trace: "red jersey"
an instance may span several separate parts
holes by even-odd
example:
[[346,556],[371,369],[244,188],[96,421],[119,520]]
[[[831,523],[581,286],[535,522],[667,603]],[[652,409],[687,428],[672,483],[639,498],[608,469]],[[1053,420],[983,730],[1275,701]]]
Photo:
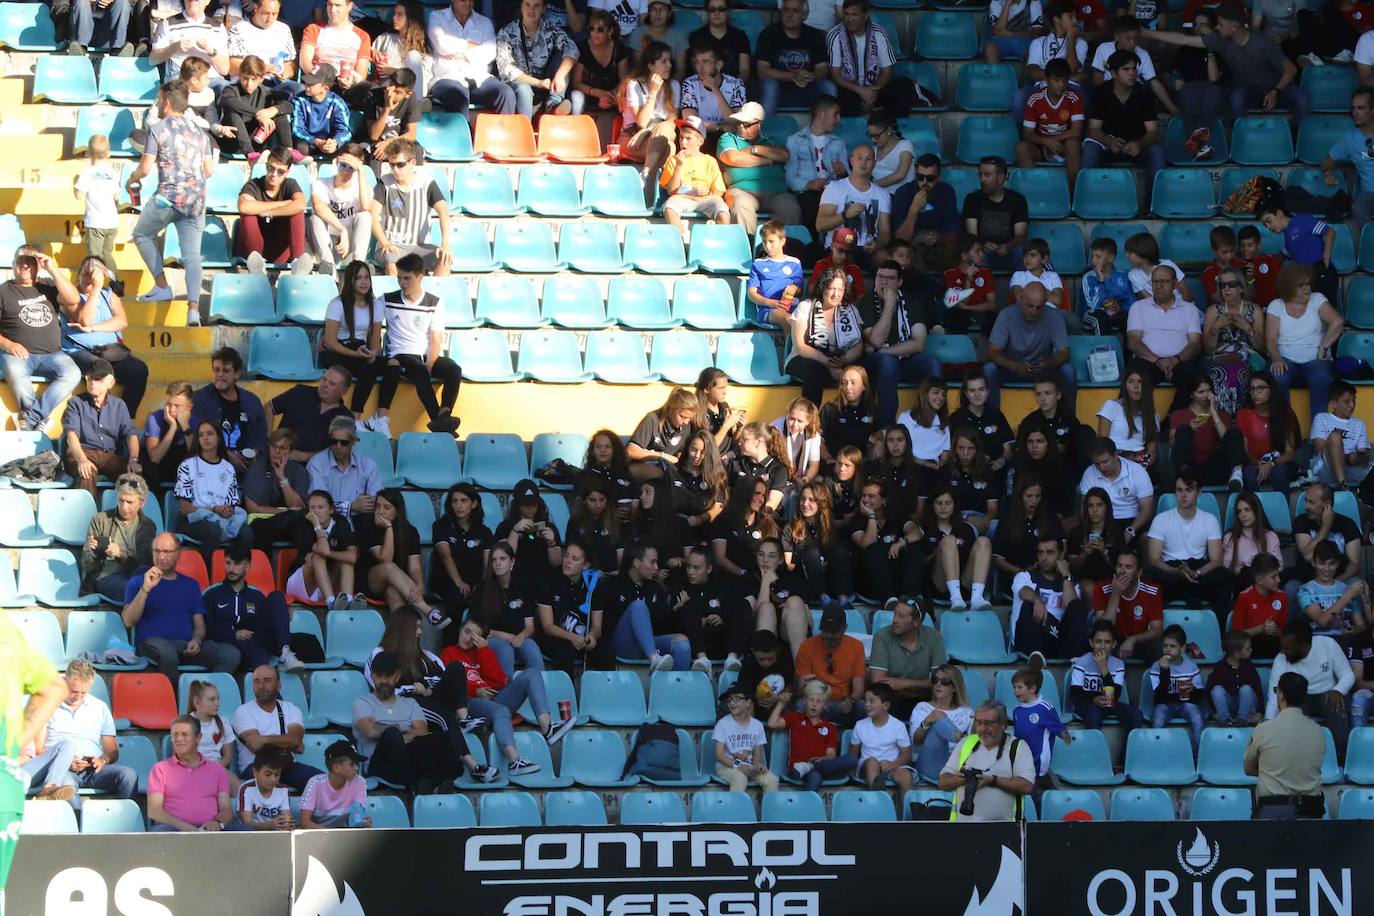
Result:
[[1357,3],[1347,10],[1341,10],[1342,14],[1351,27],[1356,31],[1362,33],[1374,27],[1374,4],[1368,3]]
[[[847,277],[849,298],[852,302],[865,294],[865,288],[863,274],[856,265],[850,262],[843,269]],[[831,255],[816,261],[811,278],[810,284],[813,288],[822,274],[833,266]]]
[[446,665],[461,664],[465,670],[469,696],[475,696],[478,689],[485,688],[498,691],[507,685],[508,678],[493,650],[486,646],[473,650],[466,650],[455,644],[447,647],[441,653],[441,659]]
[[1288,615],[1288,595],[1281,589],[1267,595],[1261,595],[1253,584],[1238,596],[1232,617],[1231,626],[1232,631],[1247,630],[1264,624],[1266,620],[1273,620],[1280,629],[1286,626]]
[[[980,268],[973,279],[974,294],[963,305],[981,305],[990,301],[995,291],[994,279],[992,273],[984,268]],[[956,289],[961,290],[969,287],[967,276],[962,269],[955,267],[946,270],[943,274],[943,280],[947,289]]]
[[[1163,597],[1159,585],[1142,577],[1133,596],[1119,599],[1115,628],[1118,638],[1123,639],[1146,632],[1152,622],[1163,620]],[[1113,584],[1111,580],[1097,583],[1093,595],[1093,607],[1099,614],[1105,611],[1110,596],[1113,591]]]
[[825,757],[828,750],[833,748],[838,754],[840,730],[835,724],[823,719],[817,723],[811,723],[803,712],[789,711],[782,716],[787,725],[790,742],[788,757],[789,768],[797,763]]
[[1031,95],[1025,106],[1022,123],[1023,127],[1033,129],[1038,136],[1053,137],[1066,133],[1074,122],[1082,123],[1084,119],[1084,107],[1081,97],[1071,89],[1066,91],[1056,102],[1050,100],[1048,89],[1041,89]]
[[1077,18],[1082,30],[1086,32],[1092,32],[1104,26],[1107,21],[1107,16],[1101,0],[1078,0],[1076,8]]
[[[1217,278],[1222,269],[1212,262],[1204,271],[1202,275],[1202,281],[1206,295],[1209,301],[1218,301]],[[1246,267],[1246,262],[1238,259],[1232,259],[1228,268],[1242,270]]]
[[1276,286],[1278,273],[1283,268],[1283,259],[1277,255],[1260,253],[1247,263],[1249,277],[1254,293],[1254,300],[1261,310],[1266,309],[1269,303],[1278,297]]
[[[1271,443],[1268,418],[1262,417],[1251,408],[1244,407],[1237,411],[1236,424],[1244,437],[1247,453],[1253,459],[1257,461],[1266,453],[1275,450]],[[1296,416],[1289,407],[1288,418],[1290,438],[1296,438],[1293,434],[1300,429]]]

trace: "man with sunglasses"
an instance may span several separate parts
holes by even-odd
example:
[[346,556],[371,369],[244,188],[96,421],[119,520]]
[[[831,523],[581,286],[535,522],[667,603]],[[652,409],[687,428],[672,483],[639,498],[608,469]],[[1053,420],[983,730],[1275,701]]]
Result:
[[309,475],[309,490],[325,490],[333,499],[338,512],[350,519],[356,514],[369,514],[375,508],[375,495],[381,488],[381,481],[376,464],[371,458],[354,450],[358,436],[356,422],[352,417],[340,416],[331,421],[329,429],[329,447],[311,458],[306,467]]
[[329,273],[334,273],[338,261],[366,261],[372,238],[372,214],[369,208],[372,200],[372,193],[361,173],[366,150],[360,143],[345,144],[335,163],[336,172],[331,177],[314,179],[310,191],[314,209],[308,219],[308,238],[313,254]]
[[267,262],[279,266],[293,260],[292,275],[303,275],[313,272],[314,259],[306,250],[305,212],[306,200],[304,192],[294,179],[287,177],[293,162],[290,149],[276,148],[267,153],[265,175],[247,180],[238,195],[240,254],[246,257],[249,273],[265,274]]
[[[450,250],[450,221],[448,204],[437,184],[428,174],[419,174],[418,159],[422,152],[417,142],[398,138],[390,143],[387,161],[391,171],[376,184],[369,207],[372,215],[372,230],[377,243],[377,255],[388,276],[397,276],[397,261],[409,254],[416,254],[423,259],[425,269],[437,276],[449,276],[452,257]],[[424,241],[428,234],[431,211],[438,217],[441,237],[437,246]]]
[[796,657],[797,695],[804,695],[806,686],[812,679],[821,679],[830,689],[831,699],[822,716],[842,727],[850,726],[856,721],[862,709],[866,672],[863,646],[858,640],[846,634],[847,617],[843,608],[833,605],[826,607],[821,617],[818,635],[810,637],[801,644]]
[[914,180],[900,187],[893,193],[892,212],[894,220],[899,219],[894,235],[911,243],[913,266],[917,271],[929,273],[943,271],[953,262],[960,226],[956,195],[952,186],[941,180],[942,167],[938,155],[929,152],[916,159]]
[[[870,683],[886,683],[894,691],[892,714],[905,721],[918,701],[930,698],[935,681],[931,672],[947,663],[948,657],[942,635],[936,629],[923,627],[925,616],[920,597],[902,594],[893,608],[891,625],[878,629],[874,634],[868,667]],[[944,686],[953,686],[953,682],[945,678]]]

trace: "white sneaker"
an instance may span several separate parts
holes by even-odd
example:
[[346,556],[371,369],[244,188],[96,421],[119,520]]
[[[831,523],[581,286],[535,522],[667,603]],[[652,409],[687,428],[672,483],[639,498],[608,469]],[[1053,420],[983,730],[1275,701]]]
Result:
[[313,273],[315,266],[315,258],[311,255],[307,253],[294,260],[291,272],[294,276],[307,275]]
[[962,596],[951,597],[950,606],[950,611],[960,612],[968,610],[968,606],[964,601]]
[[374,415],[365,423],[365,427],[371,431],[382,434],[388,439],[392,438],[388,415]]
[[1346,64],[1351,63],[1354,59],[1353,52],[1349,49],[1343,49],[1332,57],[1332,62],[1337,63]]
[[671,656],[655,651],[649,660],[649,666],[652,671],[667,671],[672,670],[674,663]]
[[704,672],[710,677],[712,670],[712,666],[710,660],[704,657],[697,657],[692,663],[691,670]]
[[1238,491],[1243,489],[1244,483],[1243,472],[1241,466],[1235,466],[1232,471],[1228,481],[1228,488],[1234,491]]
[[288,647],[283,649],[277,663],[277,667],[282,670],[290,672],[298,671],[304,669],[304,663],[300,661],[291,649]]
[[973,600],[970,606],[970,609],[976,611],[990,609],[992,606],[985,596]]
[[802,761],[795,764],[792,768],[798,778],[804,778],[814,767],[814,765],[806,761]]
[[246,259],[246,268],[249,273],[259,275],[266,275],[267,263],[263,255],[258,252],[254,251],[249,253]]
[[1323,65],[1323,61],[1321,57],[1314,53],[1309,53],[1300,57],[1299,60],[1306,62],[1310,66],[1319,67]]
[[742,662],[738,655],[734,653],[729,653],[724,663],[724,671],[738,671],[742,669]]
[[202,325],[202,320],[198,308],[193,306],[188,309],[186,324],[187,327],[198,327]]
[[137,301],[144,302],[169,301],[174,298],[170,286],[164,287],[155,286],[144,294],[137,296]]

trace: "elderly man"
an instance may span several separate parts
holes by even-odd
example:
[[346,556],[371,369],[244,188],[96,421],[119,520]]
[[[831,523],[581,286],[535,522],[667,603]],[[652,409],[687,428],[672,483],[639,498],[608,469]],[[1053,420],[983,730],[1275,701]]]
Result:
[[[767,27],[757,36],[756,56],[761,103],[771,117],[784,103],[790,108],[803,108],[826,96],[834,96],[837,87],[827,78],[829,64],[825,33],[804,23],[810,9],[807,0],[782,0],[778,21]],[[833,0],[818,0],[820,4]]]
[[238,668],[240,653],[235,647],[207,640],[199,584],[189,576],[179,575],[176,569],[181,547],[175,535],[165,532],[154,538],[152,552],[153,565],[129,581],[124,593],[123,624],[135,629],[135,648],[139,655],[150,658],[159,671],[175,685],[180,662],[203,665],[216,672],[233,673]]
[[863,646],[858,640],[846,634],[846,616],[843,609],[832,605],[823,610],[818,635],[803,640],[796,657],[797,694],[803,696],[808,682],[815,679],[822,680],[830,689],[831,699],[822,716],[843,727],[853,724],[862,711],[866,672]]
[[885,425],[896,421],[899,382],[915,386],[926,378],[942,378],[943,370],[940,359],[926,351],[927,328],[921,320],[920,307],[917,302],[908,301],[902,288],[901,267],[897,261],[889,259],[880,264],[875,275],[873,291],[858,302],[866,347],[869,351],[864,361],[872,379],[871,387],[877,392],[878,422]]
[[147,484],[136,474],[123,474],[115,482],[116,505],[92,517],[79,561],[83,593],[97,593],[115,602],[124,596],[134,569],[151,564],[153,543],[157,533],[155,523],[142,512],[148,496]]
[[1018,192],[1005,187],[1008,174],[1007,162],[999,156],[985,156],[978,163],[979,189],[966,195],[962,210],[965,231],[982,244],[984,266],[992,270],[1016,271],[1022,269],[1023,259],[1022,247],[1028,237],[1029,211],[1027,199]]
[[502,114],[515,113],[516,97],[512,88],[492,74],[492,67],[496,58],[496,34],[491,20],[474,10],[474,0],[452,0],[448,8],[435,11],[429,16],[427,32],[433,59],[433,83],[428,92],[450,112],[466,114],[474,101],[486,111]]
[[1303,712],[1308,702],[1308,679],[1292,670],[1277,676],[1272,699],[1278,710],[1277,714],[1254,728],[1243,756],[1243,769],[1247,775],[1257,777],[1255,818],[1280,820],[1321,819],[1325,816],[1325,798],[1322,788],[1322,768],[1325,746],[1321,728]]
[[[1007,736],[1008,714],[1005,705],[995,700],[987,700],[976,709],[973,719],[975,733],[956,745],[939,777],[939,789],[955,792],[952,819],[967,822],[1012,821],[1022,818],[1024,796],[1033,793],[1036,774],[1034,756],[1023,740]],[[972,778],[977,782],[972,814],[964,814],[960,811],[967,799],[965,771],[979,770],[982,774]]]
[[317,454],[307,462],[310,490],[325,490],[334,499],[337,511],[351,519],[354,513],[368,514],[373,511],[375,495],[383,486],[376,464],[371,458],[355,451],[355,446],[358,440],[356,422],[350,417],[340,416],[331,421],[329,428],[329,448]]
[[873,683],[886,683],[894,692],[893,714],[905,722],[917,701],[931,697],[931,671],[947,663],[948,658],[942,636],[937,629],[923,627],[925,617],[919,597],[903,594],[894,607],[891,624],[874,632],[868,667],[869,680]]
[[[77,365],[61,348],[60,309],[72,309],[79,303],[79,293],[49,256],[25,244],[14,255],[12,278],[0,285],[0,366],[19,406],[14,418],[19,430],[43,431],[47,427],[55,410],[75,388],[81,376]],[[32,380],[34,374],[45,375],[50,379],[41,397],[35,392]],[[39,281],[40,271],[48,274],[50,281]]]
[[243,703],[233,714],[233,728],[239,739],[234,758],[242,763],[242,777],[251,778],[251,761],[262,748],[272,748],[287,756],[288,762],[283,769],[281,782],[299,792],[312,777],[322,773],[318,769],[295,760],[293,756],[304,751],[304,719],[302,711],[292,703],[280,698],[280,679],[277,669],[265,664],[252,669],[253,701]]
[[[1294,672],[1306,678],[1307,696],[1301,708],[1307,715],[1323,719],[1334,739],[1338,760],[1343,763],[1350,730],[1347,706],[1347,699],[1355,683],[1354,673],[1340,644],[1330,636],[1313,635],[1311,622],[1301,615],[1290,620],[1280,636],[1280,654],[1275,658],[1270,683],[1276,685],[1285,673]],[[1265,718],[1273,721],[1279,714],[1278,696],[1272,687],[1266,705]]]
[[289,456],[292,461],[307,462],[317,454],[329,449],[329,430],[334,419],[353,417],[343,401],[354,379],[345,366],[337,365],[325,370],[318,387],[299,384],[271,399],[266,406],[266,422],[269,430],[279,415],[282,427],[295,433],[295,444]]
[[97,673],[88,661],[77,659],[69,663],[65,674],[66,696],[48,721],[46,733],[36,741],[35,756],[21,765],[32,786],[41,786],[37,797],[67,800],[77,796],[78,789],[87,788],[123,799],[131,798],[137,787],[137,773],[129,767],[116,764],[119,754],[114,721],[108,706],[100,699],[88,695]]
[[1048,295],[1046,288],[1038,282],[1030,282],[1021,291],[1019,305],[1001,310],[996,319],[989,340],[983,372],[989,391],[987,404],[990,409],[1000,409],[1000,388],[1003,381],[1032,381],[1043,374],[1058,377],[1063,396],[1063,404],[1071,414],[1075,408],[1077,391],[1076,372],[1070,363],[1067,326],[1063,312],[1046,304]]
[[533,118],[537,104],[541,112],[565,115],[571,113],[572,104],[568,96],[570,74],[579,57],[578,48],[565,31],[545,19],[545,0],[521,0],[519,17],[501,28],[497,34],[495,62],[497,75],[513,90],[516,112],[528,118]]
[[891,193],[871,180],[876,160],[874,148],[866,143],[854,147],[849,159],[849,174],[828,184],[821,195],[815,226],[817,233],[826,233],[824,244],[830,246],[836,230],[842,227],[851,229],[855,235],[855,249],[851,254],[856,263],[863,267],[878,248],[886,246],[891,237]]
[[1184,406],[1190,400],[1200,374],[1198,357],[1202,351],[1201,316],[1197,308],[1177,295],[1178,280],[1172,267],[1161,264],[1154,267],[1150,275],[1153,298],[1138,300],[1131,305],[1128,317],[1126,343],[1128,352],[1150,373],[1155,383],[1168,380],[1175,386],[1175,406]]
[[789,157],[787,148],[760,143],[761,125],[765,115],[762,106],[754,102],[747,102],[725,121],[725,132],[720,135],[717,147],[717,157],[724,170],[725,181],[728,189],[726,196],[732,220],[743,227],[748,238],[753,239],[757,225],[757,215],[760,209],[772,211],[773,219],[787,225],[797,224],[801,217],[801,209],[796,198],[788,189],[784,169]]
[[228,773],[219,763],[205,759],[198,751],[201,729],[201,722],[192,715],[182,715],[172,721],[170,734],[173,756],[155,763],[149,776],[147,795],[148,818],[154,822],[153,832],[218,832],[226,829],[234,822],[229,793]]
[[[85,368],[86,392],[69,400],[63,418],[63,435],[66,447],[63,466],[75,479],[78,486],[96,497],[97,483],[101,473],[112,479],[128,471],[137,475],[142,470],[139,460],[140,438],[123,400],[111,394],[115,381],[113,366],[104,358],[96,358]],[[120,454],[122,444],[125,454]]]
[[255,458],[265,452],[268,426],[261,401],[254,393],[238,385],[244,369],[243,358],[233,347],[223,347],[212,354],[212,383],[196,391],[193,397],[190,428],[194,430],[203,421],[216,425],[223,434],[226,457],[241,476]]
[[1145,468],[1134,461],[1123,459],[1118,455],[1114,442],[1109,437],[1095,437],[1088,448],[1089,465],[1084,471],[1079,486],[1079,495],[1084,496],[1092,488],[1101,488],[1107,492],[1117,524],[1125,523],[1123,534],[1127,543],[1136,543],[1137,536],[1145,534],[1154,514],[1155,499],[1153,485]]

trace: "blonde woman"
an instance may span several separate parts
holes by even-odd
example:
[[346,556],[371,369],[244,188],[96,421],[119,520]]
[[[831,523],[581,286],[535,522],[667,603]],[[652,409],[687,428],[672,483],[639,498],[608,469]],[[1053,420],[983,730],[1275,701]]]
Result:
[[969,703],[962,672],[952,665],[944,665],[931,672],[932,700],[919,702],[914,708],[909,721],[917,775],[925,782],[938,783],[939,773],[948,760],[953,747],[971,732],[973,711]]

